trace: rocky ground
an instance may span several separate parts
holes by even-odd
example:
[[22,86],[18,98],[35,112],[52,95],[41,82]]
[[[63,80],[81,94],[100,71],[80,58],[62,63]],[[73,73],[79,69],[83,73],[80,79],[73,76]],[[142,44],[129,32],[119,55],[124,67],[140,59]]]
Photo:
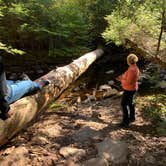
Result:
[[[120,97],[114,96],[104,99],[102,98],[97,100],[89,98],[88,100],[81,101],[81,98],[70,95],[71,96],[61,98],[55,103],[43,114],[38,117],[37,121],[22,131],[6,145],[0,150],[0,166],[47,166],[109,166],[107,165],[116,166],[165,166],[166,162],[166,138],[161,136],[160,137],[156,134],[154,125],[148,120],[144,119],[143,112],[143,108],[137,106],[137,118],[135,122],[131,124],[129,128],[124,129],[117,126],[121,119],[120,102]],[[141,101],[141,96],[137,96],[137,101]]]

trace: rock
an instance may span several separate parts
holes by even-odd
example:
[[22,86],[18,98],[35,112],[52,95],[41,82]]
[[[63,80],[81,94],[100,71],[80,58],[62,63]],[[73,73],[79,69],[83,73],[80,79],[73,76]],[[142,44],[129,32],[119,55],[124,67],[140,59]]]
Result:
[[77,103],[81,103],[81,97],[79,97],[81,96],[77,97],[77,101],[76,99]]
[[117,94],[119,92],[115,89],[112,89],[108,91],[103,93],[103,98],[110,97]]
[[13,147],[8,148],[1,154],[6,155],[7,155],[13,152],[15,148],[15,146],[11,146]]
[[87,98],[82,102],[86,104],[86,103],[90,103],[92,101],[96,101],[97,100],[95,96],[90,94],[85,94],[85,95]]
[[70,159],[66,161],[63,166],[81,166],[75,163],[75,162]]
[[4,159],[0,161],[0,165],[5,166],[10,166],[8,165],[17,166],[22,166],[29,165],[29,158],[27,157],[28,151],[25,147],[17,147],[19,148],[15,148],[9,155],[4,157]]
[[74,140],[74,141],[79,142],[84,142],[88,140],[96,137],[99,136],[100,133],[99,133],[96,131],[92,129],[88,126],[87,126],[83,128],[82,128],[75,133],[72,137]]
[[111,86],[104,84],[106,85],[102,85],[99,87],[99,91],[103,91],[112,89]]
[[91,102],[89,98],[85,99],[82,103],[88,104],[87,103]]
[[21,155],[22,156],[27,154],[28,152],[28,150],[24,147],[17,147],[19,148],[15,148],[13,152],[10,154],[15,155]]
[[114,85],[114,81],[113,80],[109,80],[111,81],[108,81],[108,85],[111,85],[109,86]]
[[116,164],[121,163],[123,163],[127,161],[128,150],[127,145],[125,142],[119,141],[115,141],[111,140],[108,138],[107,138],[102,142],[97,144],[98,154],[100,158],[103,158]]
[[76,158],[80,157],[85,156],[86,153],[85,150],[81,149],[79,149],[72,147],[62,147],[59,152],[60,154],[66,158],[68,158],[72,156],[72,157],[76,157]]
[[109,164],[107,160],[103,158],[93,158],[91,159],[87,161],[86,160],[85,166],[109,166]]
[[61,135],[61,133],[62,127],[60,125],[56,124],[54,126],[50,128],[49,126],[45,126],[45,128],[41,128],[40,131],[40,132],[45,134],[46,135],[51,138],[57,137],[57,136]]
[[94,95],[86,94],[84,95],[88,97],[87,98],[91,101],[97,100],[96,99],[96,97]]
[[110,70],[105,73],[107,74],[113,74],[114,72],[114,70]]

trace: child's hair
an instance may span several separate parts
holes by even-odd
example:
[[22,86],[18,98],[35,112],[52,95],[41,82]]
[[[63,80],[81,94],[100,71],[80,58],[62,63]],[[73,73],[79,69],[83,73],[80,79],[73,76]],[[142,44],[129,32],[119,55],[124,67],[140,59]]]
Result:
[[130,64],[134,64],[138,61],[138,57],[134,54],[129,54],[127,57],[127,62]]

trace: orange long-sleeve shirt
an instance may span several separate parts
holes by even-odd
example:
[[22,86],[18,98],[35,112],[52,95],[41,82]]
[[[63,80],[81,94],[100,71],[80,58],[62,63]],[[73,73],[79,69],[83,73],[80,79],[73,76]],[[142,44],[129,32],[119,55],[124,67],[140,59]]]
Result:
[[138,82],[139,73],[139,69],[136,64],[129,66],[128,70],[126,71],[122,77],[121,81],[123,89],[126,90],[130,91],[135,90],[139,89],[138,88],[138,84],[137,80]]

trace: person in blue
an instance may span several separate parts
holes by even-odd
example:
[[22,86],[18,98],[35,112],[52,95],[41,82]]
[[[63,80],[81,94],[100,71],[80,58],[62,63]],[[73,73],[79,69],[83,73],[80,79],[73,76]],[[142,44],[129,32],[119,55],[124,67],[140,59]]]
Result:
[[5,120],[11,117],[12,113],[11,115],[10,108],[10,104],[11,104],[16,101],[23,97],[25,95],[33,91],[42,89],[44,86],[49,84],[49,81],[47,80],[42,80],[38,82],[33,81],[29,79],[28,80],[14,81],[10,80],[6,80],[6,76],[5,74],[3,62],[2,57],[0,57],[0,112],[1,110],[0,118],[4,120]]

